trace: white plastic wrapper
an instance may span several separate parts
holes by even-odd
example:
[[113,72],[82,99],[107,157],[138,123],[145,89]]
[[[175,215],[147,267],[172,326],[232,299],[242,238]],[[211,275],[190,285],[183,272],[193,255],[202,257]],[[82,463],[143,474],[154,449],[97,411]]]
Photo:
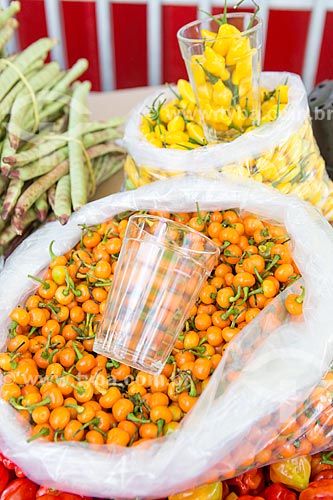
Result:
[[[38,483],[63,490],[99,497],[116,498],[161,498],[204,482],[235,467],[238,473],[237,455],[245,460],[247,456],[244,444],[251,431],[264,416],[271,415],[271,421],[283,422],[304,400],[326,371],[333,357],[333,342],[331,316],[333,300],[333,231],[327,221],[312,206],[293,196],[284,196],[277,191],[250,180],[245,181],[218,176],[215,180],[196,177],[180,178],[152,184],[135,191],[116,194],[89,204],[73,216],[64,228],[55,221],[40,229],[23,242],[8,260],[0,276],[0,344],[5,347],[9,313],[31,290],[31,282],[26,275],[41,273],[49,263],[48,247],[51,240],[56,240],[55,252],[60,254],[70,249],[80,238],[79,224],[97,224],[122,211],[148,209],[174,211],[195,211],[195,202],[199,203],[201,210],[217,210],[239,208],[284,225],[292,241],[294,258],[302,274],[306,289],[303,319],[294,321],[288,314],[281,314],[283,296],[276,299],[263,311],[235,338],[199,401],[177,431],[167,437],[139,447],[115,449],[104,446],[93,449],[83,443],[71,443],[27,442],[28,431],[27,424],[21,424],[15,411],[4,402],[0,401],[0,449]],[[278,429],[271,426],[261,426],[261,437],[256,442],[254,451],[258,452]],[[238,378],[230,376],[235,372],[239,374]],[[279,323],[273,321],[279,315]]]
[[287,81],[289,88],[289,102],[286,113],[281,113],[280,119],[267,125],[253,130],[241,136],[234,141],[204,148],[198,148],[191,151],[183,151],[157,148],[145,140],[140,131],[140,125],[142,118],[156,97],[162,92],[168,100],[174,98],[174,94],[167,88],[160,89],[140,103],[133,111],[126,125],[124,143],[129,153],[138,165],[151,166],[152,170],[158,170],[167,172],[177,172],[181,171],[191,175],[202,172],[204,164],[207,170],[221,169],[222,165],[235,164],[241,164],[250,158],[257,158],[272,149],[288,140],[301,126],[308,117],[308,107],[306,90],[300,77],[295,74],[284,72],[279,73],[273,72],[263,72],[262,77],[262,86],[270,90]]
[[160,95],[168,101],[175,98],[170,89],[161,88],[138,105],[132,112],[125,129],[124,144],[129,154],[125,166],[125,185],[127,189],[133,189],[147,183],[178,175],[215,174],[219,172],[249,178],[277,188],[285,194],[296,194],[320,209],[330,221],[333,217],[333,184],[326,173],[325,164],[314,138],[309,113],[306,89],[300,77],[296,74],[284,72],[263,72],[261,80],[261,86],[269,91],[273,90],[279,85],[287,84],[289,88],[287,106],[280,114],[277,120],[254,129],[242,135],[233,141],[189,150],[178,150],[156,147],[147,141],[140,130],[143,115],[147,114],[154,100]]

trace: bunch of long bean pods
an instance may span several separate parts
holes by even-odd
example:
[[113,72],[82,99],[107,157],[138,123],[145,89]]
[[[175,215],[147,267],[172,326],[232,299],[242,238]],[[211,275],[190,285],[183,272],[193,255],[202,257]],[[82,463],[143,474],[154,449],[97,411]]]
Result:
[[18,24],[13,16],[20,10],[20,2],[13,1],[6,10],[0,10],[0,189],[0,254],[7,254],[20,239],[44,221],[55,217],[64,225],[73,210],[77,210],[89,201],[94,194],[96,187],[119,170],[124,164],[124,150],[114,142],[122,135],[118,129],[123,120],[116,118],[103,122],[89,122],[87,98],[91,86],[88,81],[80,82],[76,80],[87,70],[88,62],[81,58],[68,71],[62,71],[57,62],[45,62],[49,52],[57,42],[48,38],[39,39],[20,53],[6,58],[5,46]]

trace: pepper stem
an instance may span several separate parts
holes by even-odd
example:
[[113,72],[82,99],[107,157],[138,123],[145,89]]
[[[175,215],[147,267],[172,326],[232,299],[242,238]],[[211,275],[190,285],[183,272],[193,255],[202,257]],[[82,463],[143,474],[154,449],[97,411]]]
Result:
[[50,435],[50,430],[48,427],[44,427],[35,435],[30,437],[27,441],[27,443],[33,442],[33,441],[42,437],[46,437]]
[[55,260],[57,257],[57,256],[53,251],[53,246],[55,242],[55,240],[52,240],[49,246],[49,252],[51,259],[51,260]]
[[197,213],[197,217],[199,224],[202,224],[203,222],[202,215],[199,207],[199,203],[197,201],[196,203]]
[[270,269],[274,267],[281,258],[282,257],[278,254],[275,254],[270,264],[266,267],[265,272],[269,271]]
[[303,286],[301,286],[302,291],[301,295],[300,295],[295,299],[298,304],[302,304],[304,300],[305,296],[305,287]]
[[73,437],[75,438],[78,434],[80,432],[85,429],[91,425],[98,425],[100,423],[100,419],[96,417],[95,418],[91,420],[83,425],[74,433]]
[[256,266],[254,266],[254,268],[255,274],[260,284],[261,283],[263,282],[263,279],[258,271]]
[[83,355],[79,350],[75,342],[73,340],[72,345],[74,350],[77,358],[78,358],[78,360],[82,359]]
[[239,284],[237,288],[237,293],[234,297],[230,297],[229,300],[230,303],[236,302],[241,296],[241,287]]
[[159,437],[162,433],[165,422],[165,420],[163,419],[159,419],[156,421],[157,427],[157,437]]
[[29,278],[34,280],[42,284],[43,285],[43,289],[48,290],[50,288],[50,284],[49,284],[45,281],[41,279],[29,274],[28,277]]
[[150,423],[150,420],[148,419],[140,418],[134,415],[134,413],[129,413],[126,418],[131,421],[133,422],[140,423]]
[[85,411],[84,407],[73,404],[66,404],[63,406],[67,408],[71,408],[75,410],[76,410],[79,415],[83,413]]

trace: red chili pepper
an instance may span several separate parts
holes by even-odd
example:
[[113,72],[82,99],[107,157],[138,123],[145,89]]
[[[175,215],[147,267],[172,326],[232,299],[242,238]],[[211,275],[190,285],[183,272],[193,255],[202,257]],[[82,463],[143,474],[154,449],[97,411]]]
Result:
[[40,487],[37,492],[36,495],[36,499],[43,498],[43,500],[44,500],[44,496],[48,495],[53,497],[58,496],[62,493],[56,490],[45,487]]
[[0,463],[0,493],[2,493],[5,489],[8,483],[10,478],[10,474],[8,470],[6,469],[2,463]]
[[61,500],[92,500],[92,498],[90,497],[83,497],[78,495],[67,493],[61,493],[60,497],[58,498]]
[[36,495],[36,499],[41,500],[92,500],[92,498],[90,497],[84,497],[77,495],[58,491],[43,487],[41,487],[38,491]]
[[3,456],[2,461],[3,465],[9,470],[15,470],[16,465],[10,460],[7,458]]
[[56,498],[60,498],[59,496],[53,495],[49,493],[46,494],[35,498],[37,498],[41,500],[54,500]]
[[228,479],[228,484],[234,487],[238,495],[246,495],[251,492],[251,493],[255,494],[259,492],[263,489],[264,485],[264,478],[263,473],[261,469],[254,469],[229,480]]
[[238,500],[264,500],[264,498],[263,497],[247,495],[243,495],[238,497]]
[[313,481],[319,481],[325,479],[333,479],[333,469],[327,469],[319,472],[314,476]]
[[16,479],[10,483],[7,487],[3,492],[0,498],[0,500],[35,500],[37,491],[39,486],[26,478],[22,478],[20,479]]
[[22,478],[26,477],[24,472],[17,466],[15,466],[15,473],[18,478]]
[[0,460],[6,469],[11,470],[13,470],[18,478],[22,478],[26,476],[25,475],[23,471],[13,462],[4,456],[5,455],[0,454]]
[[268,500],[296,500],[297,496],[295,492],[293,491],[288,490],[283,484],[278,483],[274,483],[269,486],[265,490],[263,494],[265,499]]
[[44,500],[45,500],[44,498],[45,496],[56,497],[60,497],[58,496],[62,493],[59,491],[45,487],[40,487],[36,494],[36,499],[40,499],[41,498]]
[[299,500],[326,500],[333,499],[333,479],[321,479],[323,480],[315,481],[310,483],[308,488],[304,490],[300,493]]

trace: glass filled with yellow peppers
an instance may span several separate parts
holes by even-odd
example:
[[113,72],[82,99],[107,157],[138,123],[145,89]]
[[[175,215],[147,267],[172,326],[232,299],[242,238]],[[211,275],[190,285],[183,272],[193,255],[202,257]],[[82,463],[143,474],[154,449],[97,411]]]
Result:
[[262,40],[262,22],[255,14],[240,12],[227,14],[226,7],[222,16],[210,16],[202,20],[191,22],[180,29],[177,35],[182,55],[184,59],[190,81],[196,98],[205,135],[208,142],[222,142],[229,141],[239,136],[245,128],[260,125],[260,97],[261,52]]

